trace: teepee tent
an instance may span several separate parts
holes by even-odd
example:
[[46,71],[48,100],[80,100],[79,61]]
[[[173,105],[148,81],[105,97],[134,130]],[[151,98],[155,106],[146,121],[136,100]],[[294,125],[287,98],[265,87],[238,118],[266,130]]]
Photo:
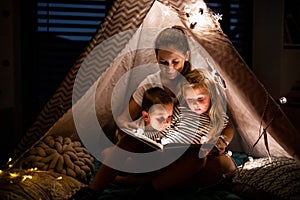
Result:
[[164,28],[174,25],[181,25],[187,28],[192,54],[192,64],[196,67],[210,68],[217,71],[226,82],[227,101],[228,107],[233,119],[240,143],[244,152],[260,157],[264,157],[269,155],[300,158],[299,134],[289,121],[279,106],[239,55],[230,41],[221,29],[216,16],[202,1],[148,0],[116,0],[88,46],[78,59],[60,86],[41,112],[35,122],[22,139],[17,147],[12,153],[12,160],[20,160],[27,150],[47,135],[60,135],[80,138],[85,146],[90,150],[92,154],[96,155],[104,141],[112,135],[115,127],[114,118],[120,111],[126,99],[131,95],[133,90],[146,75],[158,69],[152,66],[155,61],[155,56],[151,46],[157,33]]
[[[67,199],[79,189],[89,183],[97,166],[102,163],[100,152],[114,143],[116,123],[114,119],[126,107],[131,95],[141,81],[149,74],[157,72],[158,68],[153,48],[154,40],[159,32],[165,28],[177,25],[186,27],[188,39],[191,50],[191,63],[194,68],[206,68],[219,74],[226,84],[227,106],[236,131],[236,137],[230,146],[230,150],[250,154],[259,158],[241,164],[229,179],[229,190],[226,183],[221,189],[208,187],[208,191],[200,190],[193,192],[184,192],[182,199],[228,199],[232,199],[229,193],[234,195],[234,199],[244,199],[237,196],[249,199],[299,199],[300,166],[298,160],[300,156],[299,134],[289,121],[282,110],[237,52],[228,38],[223,32],[218,22],[218,16],[211,11],[203,1],[171,0],[115,0],[105,19],[85,50],[78,59],[56,92],[46,105],[34,123],[11,154],[11,160],[7,161],[8,169],[1,170],[0,177],[0,193],[1,199]],[[119,199],[123,199],[123,195],[135,197],[136,187],[125,191],[120,188],[115,192],[108,187],[108,198],[112,199],[114,195]],[[177,193],[167,192],[165,198],[180,199]],[[220,174],[222,181],[225,174]]]

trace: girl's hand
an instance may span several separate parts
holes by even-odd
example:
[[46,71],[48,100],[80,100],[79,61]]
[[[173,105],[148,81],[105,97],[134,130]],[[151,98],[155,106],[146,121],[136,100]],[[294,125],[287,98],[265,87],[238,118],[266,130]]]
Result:
[[228,143],[224,137],[224,136],[221,135],[218,139],[216,144],[215,147],[218,151],[220,155],[221,154],[224,154],[225,151],[227,146],[228,146]]
[[228,143],[223,135],[219,136],[219,137],[216,142],[213,142],[211,141],[212,146],[214,144],[213,148],[212,148],[208,154],[209,155],[221,155],[225,153],[226,148],[228,145]]

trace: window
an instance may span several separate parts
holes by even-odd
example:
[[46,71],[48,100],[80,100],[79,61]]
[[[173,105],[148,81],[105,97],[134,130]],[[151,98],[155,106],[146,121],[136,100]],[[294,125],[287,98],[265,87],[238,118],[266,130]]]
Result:
[[230,39],[234,46],[237,50],[241,56],[250,67],[252,64],[252,21],[253,5],[253,1],[249,0],[206,0],[207,5],[209,6],[214,13],[222,14],[222,20],[219,21],[221,25],[223,31]]
[[107,6],[105,0],[100,0],[96,1],[80,1],[52,2],[46,1],[48,2],[37,2],[37,31],[40,33],[52,33],[58,38],[72,41],[76,41],[87,42],[91,39],[92,35],[96,32],[97,28],[106,15]]
[[96,32],[99,25],[105,17],[108,9],[108,0],[97,0],[55,1],[51,0],[46,1],[40,0],[37,3],[37,28],[36,26],[38,44],[37,47],[37,52],[39,70],[38,71],[39,83],[38,87],[39,97],[43,104],[53,95],[49,91],[53,93],[75,62],[84,49],[88,44],[92,37]]
[[92,37],[97,30],[100,24],[105,17],[113,1],[109,0],[35,0],[31,1],[22,1],[21,21],[23,34],[22,35],[22,66],[24,66],[23,75],[23,132],[28,130],[47,102],[55,92],[72,66],[80,55],[88,45]]

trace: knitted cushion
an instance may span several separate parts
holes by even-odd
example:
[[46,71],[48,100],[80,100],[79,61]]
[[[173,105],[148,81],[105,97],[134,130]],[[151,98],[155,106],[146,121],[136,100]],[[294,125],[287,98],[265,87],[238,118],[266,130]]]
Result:
[[80,141],[73,141],[68,137],[64,137],[60,136],[54,137],[50,135],[50,136],[45,137],[42,141],[38,142],[35,146],[30,149],[28,154],[23,160],[22,168],[37,168],[40,170],[47,170],[52,171],[75,178],[84,183],[88,183],[93,174],[94,170],[94,158],[90,154],[86,148],[82,146]]
[[300,199],[300,163],[295,160],[291,158],[283,157],[271,157],[271,159],[267,158],[261,158],[255,159],[251,161],[246,162],[244,166],[239,166],[237,172],[233,178],[233,190],[239,194],[247,198],[252,199],[288,199],[292,200]]

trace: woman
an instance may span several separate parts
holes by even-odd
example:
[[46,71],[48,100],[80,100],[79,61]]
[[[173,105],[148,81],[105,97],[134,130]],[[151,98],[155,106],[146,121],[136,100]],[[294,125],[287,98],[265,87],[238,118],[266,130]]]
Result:
[[[125,127],[126,128],[137,128],[134,123],[129,123],[133,120],[136,120],[139,116],[141,109],[141,104],[143,95],[145,91],[151,87],[162,87],[169,89],[172,94],[176,93],[176,88],[181,78],[185,76],[191,69],[191,65],[189,61],[190,57],[190,50],[188,40],[185,34],[184,28],[179,26],[174,26],[171,28],[167,28],[161,31],[157,37],[155,41],[155,52],[157,61],[159,65],[160,71],[157,72],[146,77],[146,78],[139,86],[132,96],[127,109],[118,117],[117,121],[119,128]],[[130,116],[127,116],[129,112]]]
[[[124,128],[127,129],[137,129],[138,127],[134,121],[141,117],[142,109],[142,102],[144,94],[149,88],[159,87],[169,91],[170,95],[174,96],[178,84],[182,78],[186,74],[192,69],[189,61],[190,57],[190,50],[188,41],[183,27],[175,26],[173,27],[164,29],[160,32],[155,41],[155,52],[157,61],[159,65],[160,71],[147,76],[145,80],[140,83],[139,87],[134,93],[131,98],[128,106],[122,114],[118,117],[117,122],[120,129]],[[89,199],[96,198],[103,189],[103,188],[110,180],[112,176],[101,176],[105,173],[98,172],[93,182],[87,187],[83,188],[76,193],[71,199]],[[126,149],[126,141],[132,143],[132,139],[126,137],[121,140],[120,146],[124,145],[124,149]],[[149,180],[147,175],[146,178],[142,177],[142,182],[148,183]],[[173,112],[173,122],[175,117],[178,113],[174,115],[175,109]],[[110,167],[102,167],[103,171],[108,169]],[[128,182],[127,178],[123,179],[123,181]],[[142,149],[143,147],[135,147],[138,149]],[[148,148],[144,146],[145,152]],[[137,142],[136,146],[141,146]],[[109,180],[104,180],[106,178]]]

